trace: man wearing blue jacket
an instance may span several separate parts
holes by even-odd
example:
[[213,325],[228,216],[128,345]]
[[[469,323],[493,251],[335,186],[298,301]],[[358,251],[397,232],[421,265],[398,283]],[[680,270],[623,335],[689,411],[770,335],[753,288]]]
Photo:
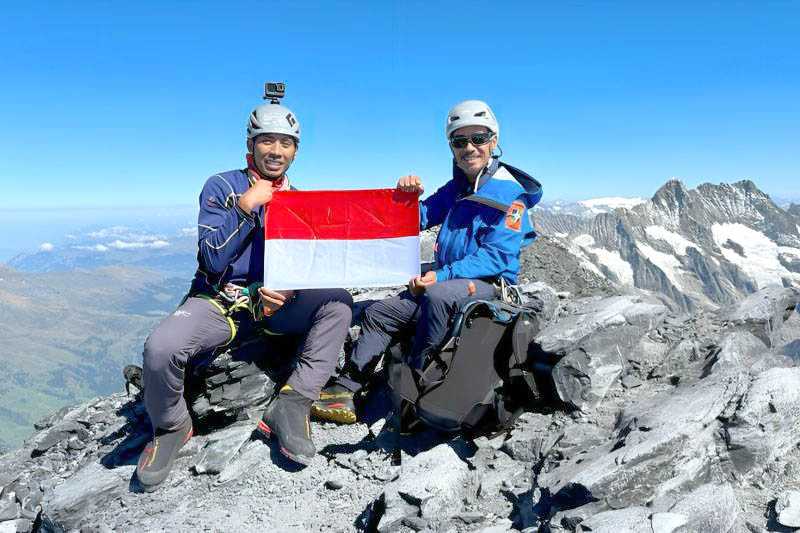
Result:
[[343,288],[294,291],[273,291],[263,287],[258,288],[259,305],[254,306],[248,290],[263,280],[264,242],[264,205],[270,202],[274,191],[291,189],[287,172],[296,155],[300,138],[300,127],[295,114],[275,101],[256,107],[250,115],[247,131],[247,168],[216,174],[207,180],[199,197],[198,240],[198,268],[187,297],[174,313],[161,321],[145,342],[143,357],[144,403],[154,428],[154,437],[141,454],[137,467],[137,477],[146,490],[152,490],[165,480],[180,449],[192,436],[192,424],[183,394],[185,365],[192,356],[224,346],[246,331],[252,330],[256,321],[271,333],[297,335],[301,338],[295,369],[277,397],[268,407],[257,429],[266,436],[277,435],[281,453],[295,461],[306,465],[316,453],[310,433],[309,415],[311,404],[336,368],[339,352],[351,322],[352,297]]
[[[408,289],[396,296],[371,305],[364,313],[360,335],[347,366],[334,385],[324,389],[312,408],[312,413],[319,418],[351,424],[357,420],[352,398],[365,382],[364,370],[383,353],[396,335],[416,325],[409,363],[417,369],[445,343],[451,319],[459,303],[469,296],[490,300],[495,294],[495,285],[499,283],[516,284],[520,250],[534,241],[535,233],[527,213],[541,199],[542,189],[538,181],[520,170],[501,162],[493,153],[499,141],[499,126],[491,109],[483,101],[469,100],[455,105],[448,114],[446,132],[453,156],[453,178],[420,204],[420,229],[442,225],[434,248],[436,264],[435,269],[411,280]],[[405,176],[396,184],[402,191],[423,193],[423,186],[419,176]]]

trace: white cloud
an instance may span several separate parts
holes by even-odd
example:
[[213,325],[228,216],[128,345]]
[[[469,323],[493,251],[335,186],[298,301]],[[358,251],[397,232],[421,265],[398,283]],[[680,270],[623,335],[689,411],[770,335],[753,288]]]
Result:
[[50,252],[54,250],[54,246],[53,244],[48,242],[44,242],[39,246],[39,250],[43,252]]
[[169,242],[164,240],[155,240],[147,242],[143,242],[139,241],[137,242],[123,241],[119,239],[107,244],[109,247],[117,249],[134,249],[151,248],[155,249],[162,248],[169,246]]
[[181,228],[180,232],[181,236],[197,236],[198,234],[198,230],[196,226],[194,227]]
[[106,228],[88,233],[87,236],[92,239],[96,240],[113,239],[125,242],[136,243],[148,243],[152,242],[163,241],[164,237],[160,235],[138,232],[125,226],[115,226]]
[[93,251],[100,252],[104,252],[108,251],[108,247],[102,244],[96,244],[98,245],[82,246],[74,246],[75,249]]

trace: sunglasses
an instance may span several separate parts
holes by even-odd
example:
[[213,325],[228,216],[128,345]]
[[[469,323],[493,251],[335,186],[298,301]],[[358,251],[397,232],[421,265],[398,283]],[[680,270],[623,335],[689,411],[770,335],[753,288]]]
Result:
[[474,133],[469,136],[452,136],[449,141],[451,146],[457,149],[461,149],[466,147],[469,142],[475,146],[480,146],[488,143],[496,135],[492,132],[480,132],[478,133]]

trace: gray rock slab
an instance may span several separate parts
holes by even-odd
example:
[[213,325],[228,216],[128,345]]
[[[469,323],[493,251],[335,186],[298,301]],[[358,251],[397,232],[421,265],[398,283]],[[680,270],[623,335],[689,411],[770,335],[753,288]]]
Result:
[[31,520],[25,519],[18,519],[16,520],[8,521],[0,523],[0,533],[29,533],[32,531],[33,523]]
[[510,456],[518,461],[531,462],[537,461],[551,449],[560,434],[550,429],[552,422],[552,416],[535,413],[523,413],[516,422],[514,427],[508,439],[503,443],[501,448]]
[[199,474],[216,474],[222,472],[238,452],[242,445],[250,439],[253,431],[253,426],[250,422],[245,424],[237,424],[210,436],[208,441],[198,455],[194,467],[195,472]]
[[542,351],[559,359],[553,370],[553,379],[558,396],[564,402],[584,411],[595,408],[605,396],[610,387],[621,374],[626,358],[647,331],[656,327],[667,313],[667,308],[663,305],[646,302],[639,295],[627,295],[601,299],[591,298],[580,300],[571,307],[569,315],[545,327],[534,340]]
[[769,353],[769,349],[764,342],[748,331],[733,331],[724,335],[717,351],[713,354],[714,362],[710,372],[719,372],[734,367],[739,367],[749,369],[753,372],[766,369],[759,366],[752,368],[757,360],[764,358],[773,359]]
[[251,441],[242,446],[239,454],[227,464],[223,467],[217,480],[217,484],[224,484],[232,481],[241,479],[259,465],[270,460],[270,448],[259,441]]
[[46,495],[43,504],[49,515],[68,529],[78,527],[85,517],[91,516],[96,510],[106,507],[113,500],[121,494],[128,491],[131,478],[135,469],[135,465],[122,466],[112,469],[108,469],[98,462],[91,462],[82,468],[52,491]]
[[620,417],[617,436],[612,442],[598,446],[583,454],[562,462],[556,467],[539,475],[538,483],[558,497],[567,497],[571,494],[580,493],[588,494],[613,509],[657,503],[654,510],[666,510],[686,489],[696,486],[699,480],[705,479],[719,462],[717,453],[718,437],[721,425],[717,418],[731,403],[735,403],[743,393],[748,379],[742,374],[727,374],[719,376],[711,376],[691,386],[680,387],[629,407]]
[[776,287],[768,287],[748,296],[739,302],[724,318],[733,326],[746,329],[761,339],[769,346],[773,346],[776,337],[784,323],[800,302],[800,291],[794,288]]
[[536,337],[536,341],[544,351],[554,353],[567,352],[592,335],[601,330],[628,325],[637,326],[642,332],[656,327],[667,313],[667,308],[663,305],[644,302],[641,297],[627,295],[600,299],[586,299],[577,303],[573,314],[559,320],[548,326]]
[[673,533],[688,522],[688,520],[686,516],[682,514],[667,512],[652,513],[651,519],[652,533]]
[[778,514],[778,522],[785,526],[789,527],[800,528],[800,491],[793,490],[782,493],[777,500],[775,506],[776,513]]
[[501,494],[508,491],[510,487],[526,482],[526,469],[524,464],[511,458],[506,453],[497,452],[488,456],[481,457],[481,453],[470,459],[470,463],[481,473],[479,477],[478,498],[483,499],[498,497],[506,498]]
[[621,354],[614,346],[607,350],[596,350],[592,351],[582,348],[570,352],[555,365],[552,375],[557,394],[562,401],[583,411],[587,411],[597,406],[605,396],[611,386],[621,374],[623,369],[623,362]]
[[725,533],[731,530],[739,513],[739,507],[733,487],[728,483],[719,485],[710,483],[701,486],[688,493],[671,508],[670,513],[680,514],[687,517],[687,523],[676,531],[683,532],[694,532],[698,533],[713,532]]
[[566,425],[561,432],[557,442],[554,447],[567,457],[595,447],[607,442],[610,436],[607,431],[594,424],[584,423],[576,423]]
[[581,522],[580,526],[583,531],[590,531],[594,533],[653,533],[649,519],[650,511],[644,507],[636,506],[617,510],[605,511],[590,517]]
[[728,445],[728,452],[734,465],[739,472],[746,473],[758,467],[763,469],[775,458],[781,456],[800,442],[800,368],[773,368],[758,375],[743,398],[740,406],[725,428]]
[[513,524],[511,520],[507,519],[499,519],[493,524],[488,526],[472,529],[470,533],[503,533],[511,531],[514,531]]
[[474,496],[475,488],[467,466],[450,446],[442,444],[403,461],[399,477],[387,485],[383,493],[385,511],[378,524],[378,531],[388,531],[406,516],[420,516],[427,520],[440,520],[457,514],[461,509],[465,496]]
[[15,500],[0,500],[0,522],[13,520],[16,519],[20,516],[20,508]]

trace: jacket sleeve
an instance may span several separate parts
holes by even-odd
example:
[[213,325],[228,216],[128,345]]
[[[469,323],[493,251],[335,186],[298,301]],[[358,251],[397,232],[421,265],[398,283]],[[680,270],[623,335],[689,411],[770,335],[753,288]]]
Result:
[[423,230],[442,224],[445,219],[447,214],[454,203],[455,199],[454,182],[451,180],[427,198],[420,203],[420,229]]
[[199,202],[198,229],[198,243],[203,269],[210,273],[219,275],[230,265],[247,245],[250,232],[257,226],[255,218],[252,214],[244,212],[237,204],[237,198],[229,185],[218,176],[213,176],[207,181],[200,195]]
[[526,226],[530,226],[527,216],[523,217],[522,227],[517,230],[510,228],[506,223],[506,214],[497,210],[483,227],[476,231],[477,251],[436,270],[437,281],[444,281],[452,279],[471,279],[490,278],[504,273],[518,258],[523,239],[527,231]]

